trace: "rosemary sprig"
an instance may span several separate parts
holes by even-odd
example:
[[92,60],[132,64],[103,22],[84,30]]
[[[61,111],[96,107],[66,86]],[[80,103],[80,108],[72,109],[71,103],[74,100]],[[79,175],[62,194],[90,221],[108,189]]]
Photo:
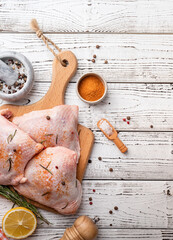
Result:
[[47,171],[52,175],[53,175],[51,171],[46,167],[45,168],[42,164],[38,164]]
[[12,141],[16,134],[17,130],[18,129],[15,129],[14,134],[10,134],[7,138],[7,142],[8,144]]
[[8,171],[9,173],[12,167],[13,160],[12,160],[10,156],[9,160],[8,158],[6,162],[9,162],[9,167]]
[[49,225],[51,223],[46,219],[44,218],[36,207],[32,204],[28,202],[27,201],[24,197],[17,193],[18,192],[14,190],[14,188],[8,186],[2,185],[0,185],[0,195],[4,196],[7,199],[11,201],[15,204],[19,206],[27,208],[33,212],[37,217],[38,218],[40,219]]

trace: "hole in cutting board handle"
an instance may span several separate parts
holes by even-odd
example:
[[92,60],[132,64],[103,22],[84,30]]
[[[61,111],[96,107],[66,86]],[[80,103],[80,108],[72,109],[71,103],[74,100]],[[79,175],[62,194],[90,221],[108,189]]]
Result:
[[63,65],[63,67],[67,67],[69,64],[68,60],[64,59],[61,61],[66,65]]

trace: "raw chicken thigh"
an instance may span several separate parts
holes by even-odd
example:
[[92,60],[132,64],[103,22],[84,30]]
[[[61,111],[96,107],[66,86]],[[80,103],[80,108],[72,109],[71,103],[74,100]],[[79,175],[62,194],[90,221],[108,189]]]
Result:
[[77,165],[76,162],[77,158],[77,154],[73,151],[69,149],[62,147],[56,146],[58,147],[50,147],[44,150],[33,158],[28,164],[25,171],[26,182],[15,187],[16,190],[21,194],[29,198],[47,206],[53,208],[57,211],[62,214],[74,214],[77,210],[80,204],[81,200],[82,193],[80,181],[76,180],[76,169]]
[[78,116],[78,106],[60,105],[50,109],[35,111],[25,114],[22,116],[13,118],[13,121],[18,127],[27,133],[37,142],[42,143],[46,147],[63,146],[72,150],[76,152],[79,158],[80,154],[80,150],[78,134],[77,130]]
[[7,110],[4,110],[0,111],[0,184],[3,185],[16,185],[20,182],[24,182],[25,181],[24,174],[24,170],[28,162],[32,157],[43,149],[43,145],[39,143],[37,143],[26,133],[21,130],[15,125],[6,119],[7,118],[11,117],[12,113],[6,109]]

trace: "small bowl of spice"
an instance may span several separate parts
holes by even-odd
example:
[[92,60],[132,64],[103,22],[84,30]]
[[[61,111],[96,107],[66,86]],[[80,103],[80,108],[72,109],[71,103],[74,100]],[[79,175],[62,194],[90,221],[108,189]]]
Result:
[[[1,75],[0,82],[0,98],[7,101],[11,101],[12,102],[17,101],[26,96],[32,88],[34,79],[34,71],[32,65],[28,59],[23,55],[19,53],[10,51],[6,52],[1,52],[0,55],[1,66],[0,77]],[[13,75],[18,76],[11,81],[8,81],[8,76],[9,78]],[[7,81],[2,80],[3,76]]]
[[84,75],[78,80],[76,88],[77,93],[80,99],[85,102],[90,104],[94,104],[98,103],[102,101],[106,95],[107,91],[107,84],[105,80],[97,74],[93,73],[88,73]]

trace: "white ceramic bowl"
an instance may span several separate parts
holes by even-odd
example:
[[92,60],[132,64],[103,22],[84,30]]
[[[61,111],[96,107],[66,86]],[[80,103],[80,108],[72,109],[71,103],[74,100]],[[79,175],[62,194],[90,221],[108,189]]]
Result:
[[[93,105],[98,103],[102,101],[105,97],[107,93],[107,83],[102,77],[95,73],[86,73],[88,74],[84,74],[77,82],[76,87],[76,91],[78,96],[83,102]],[[81,97],[80,93],[79,92],[79,88],[78,90],[79,86],[79,83],[86,77],[88,76],[94,76],[100,79],[102,82],[104,86],[105,90],[103,96],[99,99],[95,101],[88,101]]]
[[3,60],[12,59],[16,60],[20,62],[24,65],[27,77],[27,80],[22,89],[21,89],[15,93],[11,93],[11,94],[4,93],[0,91],[0,98],[4,100],[13,102],[16,101],[20,100],[20,99],[25,97],[29,92],[31,89],[33,85],[34,77],[34,71],[31,62],[23,55],[17,52],[9,51],[5,52],[0,52],[0,59]]

